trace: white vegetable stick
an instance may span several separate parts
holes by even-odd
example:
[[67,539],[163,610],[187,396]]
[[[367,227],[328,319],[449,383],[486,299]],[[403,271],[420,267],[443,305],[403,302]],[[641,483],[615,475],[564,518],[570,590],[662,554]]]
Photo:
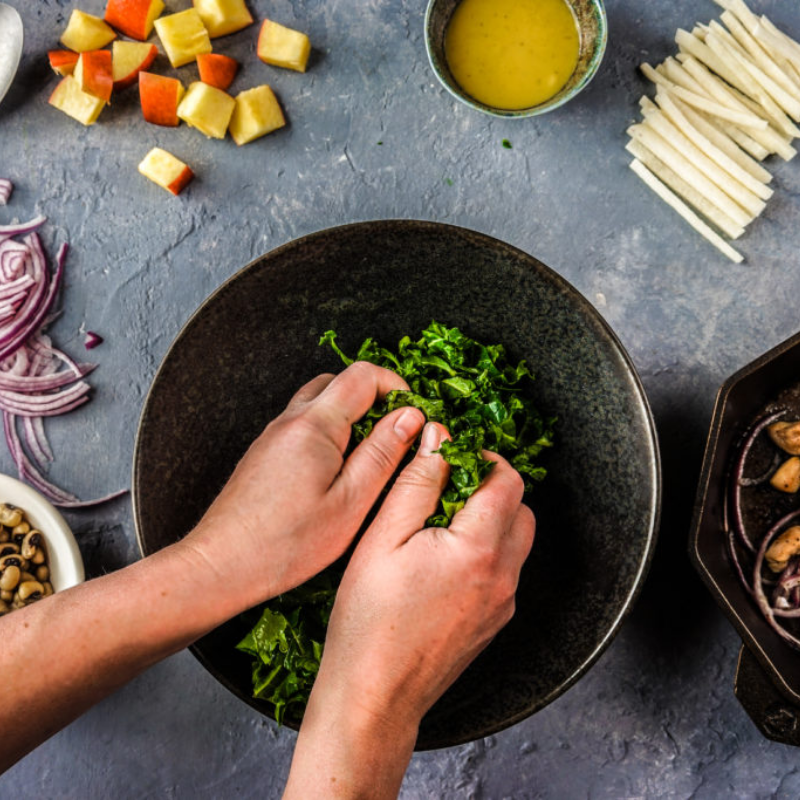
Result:
[[663,75],[678,85],[701,96],[706,96],[711,97],[704,87],[693,77],[673,58],[669,56],[663,64],[664,70]]
[[677,128],[688,139],[707,157],[732,178],[763,201],[769,199],[773,193],[763,182],[754,178],[725,153],[717,147],[698,130],[694,127],[671,99],[666,91],[657,93],[656,101],[666,116]]
[[720,37],[717,32],[711,31],[706,39],[706,44],[720,59],[724,61],[728,70],[737,75],[737,81],[733,85],[760,105],[771,123],[782,132],[789,136],[794,136],[796,130],[782,109],[765,90],[752,74],[753,68],[749,61],[743,58]]
[[726,215],[690,186],[656,156],[639,142],[630,139],[626,145],[626,149],[673,191],[691,205],[720,230],[733,239],[737,239],[744,233],[744,229],[736,224]]
[[666,118],[662,112],[658,111],[647,116],[643,126],[650,128],[661,137],[732,200],[753,217],[760,215],[765,207],[765,202],[739,183],[709,158]]
[[629,166],[645,184],[682,217],[699,233],[731,260],[737,263],[743,262],[743,256],[726,242],[705,223],[679,198],[657,178],[638,160],[634,159]]
[[[707,90],[708,94],[721,103],[734,110],[757,114],[761,111],[761,107],[734,88],[725,84],[702,64],[691,56],[686,56],[683,61],[683,67]],[[756,141],[770,153],[779,153],[786,161],[792,157],[793,151],[786,141],[773,129],[767,125],[760,129],[756,129],[751,126],[745,126],[747,135]],[[705,112],[712,113],[709,109],[700,109]]]
[[758,23],[758,18],[748,7],[743,0],[713,0],[719,5],[726,10],[734,14],[745,28],[752,33],[754,28]]
[[777,61],[772,58],[770,53],[752,36],[731,11],[724,11],[721,18],[731,34],[757,64],[787,92],[796,100],[800,100],[800,88],[793,78]]
[[751,137],[742,129],[732,124],[711,116],[705,116],[705,119],[711,124],[716,125],[739,146],[747,153],[757,160],[762,161],[768,157],[772,151],[768,149]]
[[705,29],[702,26],[698,25],[691,30],[691,35],[698,39],[699,41],[704,42],[706,33]]
[[668,80],[654,70],[650,65],[645,63],[641,65],[640,69],[646,77],[655,83],[671,90],[681,99],[688,104],[733,123],[758,130],[765,130],[768,126],[767,121],[747,111],[736,111],[697,94],[684,89]]
[[752,221],[754,215],[747,213],[731,199],[678,151],[661,136],[651,129],[642,125],[634,125],[627,130],[629,136],[639,141],[682,177],[686,182],[703,195],[729,216],[734,222],[744,227]]
[[692,56],[737,88],[743,88],[742,83],[736,73],[729,69],[728,65],[708,46],[706,36],[706,44],[682,29],[677,29],[675,40],[681,50]]
[[[669,97],[679,110],[698,131],[755,179],[767,184],[772,181],[772,175],[722,130],[692,108],[683,104],[676,98]],[[665,92],[668,96],[670,92]]]
[[758,20],[756,28],[753,32],[757,38],[761,38],[758,29],[763,28],[772,40],[776,49],[783,50],[796,68],[800,65],[800,43],[788,36],[776,26],[763,14]]
[[[757,66],[747,52],[742,49],[729,33],[722,28],[718,23],[712,21],[712,35],[707,38],[707,43],[714,50],[714,42],[719,38],[731,58],[747,71],[752,79],[774,102],[778,110],[784,112],[796,120],[800,120],[800,102],[794,98],[780,86],[773,79]],[[788,135],[800,136],[800,131],[789,123],[794,131]],[[765,104],[759,95],[758,99],[768,111],[770,107]]]

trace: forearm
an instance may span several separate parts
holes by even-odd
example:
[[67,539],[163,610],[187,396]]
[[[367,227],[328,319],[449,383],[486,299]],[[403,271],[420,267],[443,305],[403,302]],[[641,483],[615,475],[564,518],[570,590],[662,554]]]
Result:
[[379,719],[332,692],[318,693],[316,699],[313,692],[305,713],[294,754],[289,778],[283,800],[354,800],[363,798],[371,800],[388,800],[397,796],[416,741],[418,725],[401,717]]
[[[241,610],[234,600],[224,601],[225,592],[216,591],[207,566],[195,551],[178,544],[117,572],[58,593],[0,619],[0,637],[3,653],[3,679],[0,683],[0,730],[16,730],[15,737],[5,737],[0,744],[0,773],[104,697],[158,661],[179,650]],[[26,725],[17,724],[21,714],[25,715]]]

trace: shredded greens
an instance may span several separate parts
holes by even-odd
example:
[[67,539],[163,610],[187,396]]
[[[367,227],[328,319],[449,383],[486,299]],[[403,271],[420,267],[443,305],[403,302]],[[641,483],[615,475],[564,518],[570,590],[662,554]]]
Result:
[[[525,362],[509,363],[502,345],[483,345],[458,330],[433,321],[416,342],[406,335],[400,340],[396,352],[380,346],[371,338],[366,339],[352,360],[338,346],[335,331],[326,331],[319,344],[330,346],[347,365],[361,359],[395,371],[409,384],[409,391],[392,391],[352,427],[356,444],[367,437],[378,420],[399,407],[412,406],[423,410],[428,420],[440,422],[450,431],[451,440],[442,442],[439,452],[450,465],[450,478],[437,509],[427,522],[430,527],[446,527],[492,469],[492,462],[483,457],[483,449],[503,454],[525,479],[526,491],[546,476],[546,469],[535,462],[543,449],[552,446],[555,418],[542,417],[525,393],[534,376]],[[289,707],[293,716],[302,714],[319,667],[326,628],[341,575],[331,568],[299,587],[267,603],[257,624],[236,647],[253,656],[253,696],[265,699],[274,705],[276,718],[280,723]]]

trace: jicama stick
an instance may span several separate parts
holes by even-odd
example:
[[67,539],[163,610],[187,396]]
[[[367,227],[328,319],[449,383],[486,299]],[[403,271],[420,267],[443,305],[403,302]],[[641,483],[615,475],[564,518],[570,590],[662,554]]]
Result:
[[743,227],[749,224],[756,215],[747,212],[735,202],[688,160],[682,153],[677,150],[658,133],[643,125],[634,125],[629,128],[627,132],[633,138],[639,141],[675,171],[691,186],[706,197],[729,216],[734,222]]
[[[772,182],[772,175],[720,128],[716,127],[709,119],[698,113],[690,107],[683,104],[676,98],[670,98],[679,110],[696,129],[718,148],[754,178],[766,184]],[[668,91],[662,89],[662,93],[669,95]]]
[[768,126],[767,121],[749,112],[736,111],[713,101],[707,98],[681,88],[657,73],[650,65],[645,63],[639,67],[645,76],[653,82],[671,90],[678,97],[685,102],[705,112],[742,126],[756,130],[765,130]]
[[755,178],[742,168],[724,152],[718,148],[695,127],[694,127],[671,99],[666,91],[659,91],[656,96],[656,102],[661,108],[666,116],[682,134],[729,176],[762,200],[768,200],[774,192],[761,181]]
[[722,169],[697,147],[677,128],[666,117],[660,110],[647,115],[644,125],[658,134],[731,199],[748,213],[755,217],[761,214],[765,207],[765,202],[743,186]]
[[638,160],[634,159],[630,164],[630,168],[644,181],[646,185],[679,214],[699,233],[731,260],[737,263],[743,262],[743,256],[718,235],[691,210],[688,206],[657,178]]
[[679,175],[654,154],[638,141],[631,139],[626,143],[626,149],[664,183],[724,233],[733,239],[739,238],[744,232],[744,228],[738,225],[716,206],[682,179]]
[[775,60],[771,56],[758,41],[740,22],[732,12],[724,11],[721,18],[731,34],[750,56],[756,64],[796,100],[800,101],[800,87],[789,73]]

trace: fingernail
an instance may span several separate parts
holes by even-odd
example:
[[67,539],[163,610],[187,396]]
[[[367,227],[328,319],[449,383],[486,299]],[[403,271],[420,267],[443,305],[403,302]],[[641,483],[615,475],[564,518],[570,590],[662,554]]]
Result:
[[412,442],[419,432],[420,426],[420,415],[417,411],[407,408],[398,416],[394,423],[394,431],[404,442],[408,443]]
[[437,450],[441,442],[441,433],[438,427],[433,423],[427,423],[423,431],[419,452],[420,456],[427,457],[433,454],[433,451]]

